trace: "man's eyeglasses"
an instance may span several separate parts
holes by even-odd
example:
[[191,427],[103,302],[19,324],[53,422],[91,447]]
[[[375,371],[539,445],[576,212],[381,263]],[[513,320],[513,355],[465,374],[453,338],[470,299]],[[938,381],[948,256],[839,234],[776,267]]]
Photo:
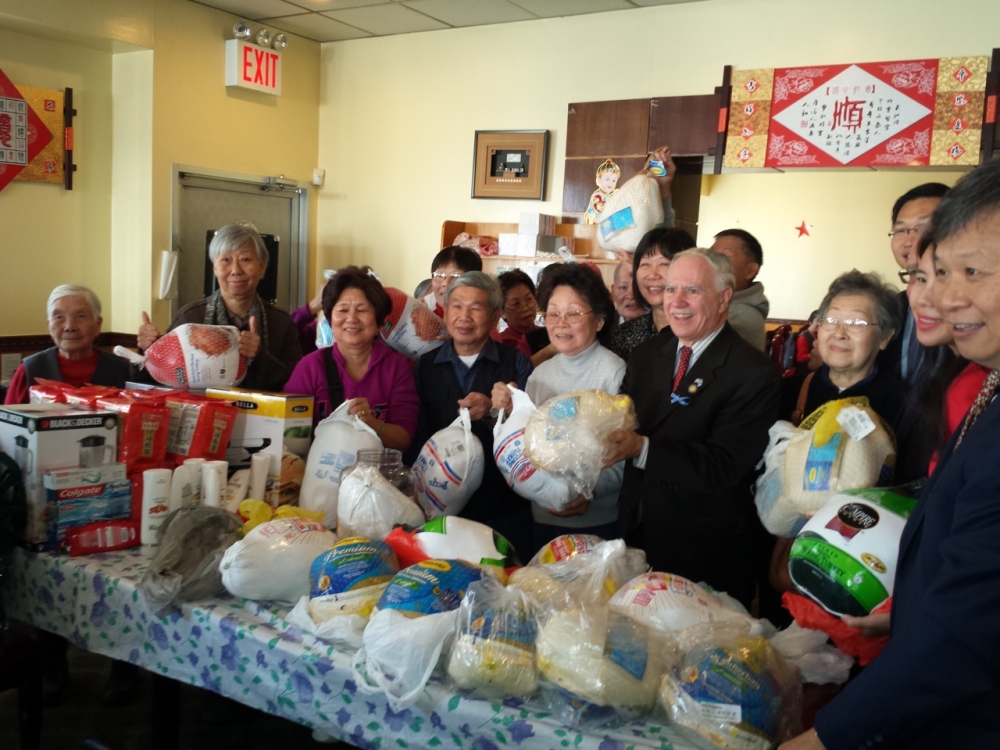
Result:
[[919,238],[928,228],[929,224],[926,224],[915,227],[897,228],[887,233],[890,238],[899,235],[905,237],[911,235]]
[[861,319],[847,319],[843,320],[833,317],[820,318],[820,328],[829,331],[835,330],[842,324],[847,332],[851,334],[859,334],[864,332],[874,325],[868,321]]
[[432,272],[432,278],[441,280],[448,279],[454,280],[458,278],[463,274],[459,273],[451,273],[451,274],[440,272]]
[[580,323],[585,315],[592,313],[592,310],[583,311],[577,310],[572,310],[563,313],[556,311],[547,311],[543,314],[543,318],[546,324],[551,324],[555,325],[564,320],[569,325],[574,325]]
[[915,280],[915,274],[918,269],[912,268],[907,269],[898,271],[898,276],[903,283],[909,285],[911,281]]

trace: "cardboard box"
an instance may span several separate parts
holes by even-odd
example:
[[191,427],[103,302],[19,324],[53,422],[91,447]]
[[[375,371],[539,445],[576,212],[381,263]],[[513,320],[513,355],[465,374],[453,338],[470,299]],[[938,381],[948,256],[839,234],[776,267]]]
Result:
[[518,233],[528,235],[555,235],[558,218],[554,216],[535,212],[521,212],[519,218]]
[[48,506],[47,533],[49,550],[65,550],[67,529],[96,521],[129,518],[131,511],[132,488],[124,463],[112,463],[93,467],[76,467],[45,470],[43,480]]
[[277,506],[282,452],[283,448],[305,459],[311,443],[314,397],[271,392],[242,390],[238,388],[207,389],[206,397],[230,401],[238,411],[226,458],[232,467],[245,468],[250,466],[250,455],[259,452],[271,455],[271,461],[267,483],[268,495],[265,501]]
[[503,256],[518,256],[555,255],[560,247],[566,247],[572,254],[575,247],[575,240],[571,237],[564,237],[553,235],[500,233],[498,240],[498,255]]
[[23,471],[29,511],[25,533],[25,540],[31,549],[43,549],[48,546],[47,511],[47,496],[43,481],[45,470],[86,465],[91,466],[115,462],[117,455],[117,415],[109,412],[73,408],[62,404],[26,404],[0,407],[0,449],[14,458]]

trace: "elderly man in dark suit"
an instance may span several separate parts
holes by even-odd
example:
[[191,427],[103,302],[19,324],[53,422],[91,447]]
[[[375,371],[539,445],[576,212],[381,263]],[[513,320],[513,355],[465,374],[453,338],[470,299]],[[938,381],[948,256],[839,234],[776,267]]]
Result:
[[627,541],[645,550],[652,568],[705,582],[749,605],[755,592],[755,570],[763,538],[751,493],[754,470],[768,442],[768,429],[777,420],[780,398],[780,372],[767,358],[736,333],[726,321],[735,283],[731,262],[719,252],[697,249],[676,254],[667,273],[663,303],[670,328],[640,345],[630,356],[622,390],[633,398],[639,423],[638,431],[620,431],[612,436],[617,448],[609,463],[628,458],[619,501],[619,526]]
[[942,452],[940,460],[909,519],[901,539],[894,590],[890,641],[884,651],[828,705],[818,712],[814,729],[781,746],[782,750],[837,750],[855,747],[982,750],[1000,748],[1000,566],[1000,405],[994,402],[1000,369],[1000,160],[993,160],[967,175],[946,195],[932,217],[938,275],[933,294],[936,306],[953,331],[958,353],[992,371],[964,420]]

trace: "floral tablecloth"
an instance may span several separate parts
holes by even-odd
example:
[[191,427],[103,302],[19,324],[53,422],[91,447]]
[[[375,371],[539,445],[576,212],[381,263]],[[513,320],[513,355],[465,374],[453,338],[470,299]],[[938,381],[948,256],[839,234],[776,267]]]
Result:
[[322,730],[360,748],[413,747],[482,750],[554,750],[560,748],[607,750],[691,748],[669,728],[655,722],[636,721],[611,731],[584,732],[561,725],[541,708],[515,699],[497,703],[457,695],[434,679],[414,706],[395,713],[381,695],[366,695],[358,690],[351,671],[352,655],[286,622],[284,608],[223,595],[183,606],[181,611],[162,618],[155,616],[136,587],[148,562],[136,551],[74,558],[20,551],[14,556],[11,616],[70,638],[79,647],[130,662],[185,683],[208,689],[269,713]]

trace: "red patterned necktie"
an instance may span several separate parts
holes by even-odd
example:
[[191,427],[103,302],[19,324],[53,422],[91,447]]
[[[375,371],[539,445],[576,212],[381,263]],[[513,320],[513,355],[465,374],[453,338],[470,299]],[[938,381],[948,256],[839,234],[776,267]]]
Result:
[[989,404],[997,387],[1000,382],[1000,370],[995,369],[988,374],[981,390],[974,401],[965,419],[960,433],[955,445],[955,450],[957,450],[969,428],[972,426]]
[[682,346],[680,350],[680,358],[676,373],[673,380],[672,392],[676,392],[687,371],[693,351],[691,347],[687,346]]

